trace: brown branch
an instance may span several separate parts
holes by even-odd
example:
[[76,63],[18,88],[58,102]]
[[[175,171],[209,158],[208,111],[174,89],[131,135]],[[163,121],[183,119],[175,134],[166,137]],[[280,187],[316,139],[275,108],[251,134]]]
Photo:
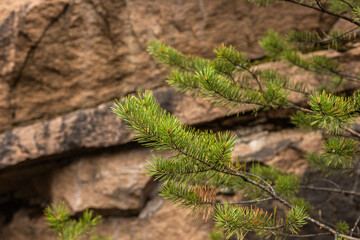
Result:
[[[271,196],[273,197],[273,199],[278,201],[284,205],[285,206],[291,209],[295,207],[294,206],[284,199],[279,196],[275,193],[272,192],[268,189],[262,185],[258,184],[258,183],[251,180],[242,175],[235,172],[233,172],[227,169],[220,169],[216,168],[215,170],[222,172],[229,175],[238,176],[247,179],[247,181],[255,186],[256,186],[263,190]],[[337,236],[342,237],[349,240],[360,240],[360,238],[357,238],[343,234],[340,233],[331,227],[325,224],[324,224],[317,220],[311,217],[307,217],[306,220],[318,226],[319,227],[324,229],[330,233],[334,235],[339,235]]]
[[[337,36],[330,38],[318,41],[313,42],[314,45],[318,45],[321,46],[330,44],[335,40],[339,39],[345,43],[349,42],[354,41],[360,37],[360,32],[357,26],[356,28],[352,29]],[[348,35],[353,32],[355,32],[349,36]]]
[[352,236],[355,230],[355,229],[359,223],[360,221],[360,216],[359,216],[354,224],[353,228],[351,229],[350,236]]
[[227,62],[228,61],[232,64],[238,68],[239,68],[246,71],[247,72],[252,76],[257,83],[259,87],[259,91],[262,92],[263,92],[263,90],[260,82],[257,75],[252,71],[248,68],[244,66],[237,64],[232,61],[231,60],[231,59],[226,58]]
[[359,139],[360,137],[360,133],[359,133],[355,131],[350,128],[346,128],[345,126],[344,130],[348,132],[354,136],[358,137]]
[[321,2],[319,1],[321,0],[315,0],[318,6],[321,10],[324,10],[324,8]]
[[282,88],[295,92],[300,93],[306,96],[309,96],[311,93],[304,91],[303,91],[289,87],[290,86],[283,86]]
[[281,235],[287,237],[291,237],[304,238],[316,237],[318,236],[329,235],[332,233],[322,233],[306,234],[302,234],[304,235],[298,234],[300,235],[294,234],[289,234],[281,232],[275,232],[276,234]]
[[[276,193],[273,189],[263,185],[251,179],[245,175],[250,173],[243,173],[237,172],[225,166],[222,168],[214,166],[212,169],[218,172],[234,176],[240,177],[242,180],[255,186],[262,190],[271,196],[271,198],[278,201],[290,209],[295,207],[290,203],[278,195]],[[311,217],[307,217],[306,220],[324,229],[330,233],[350,240],[360,240],[360,238],[357,238],[343,234],[339,233],[331,227]],[[171,132],[168,130],[172,146],[167,144],[171,148],[186,156],[190,157],[196,160],[209,167],[212,166],[208,162],[183,150],[179,148],[176,144],[172,139]],[[149,132],[149,130],[128,113],[131,120],[140,126],[146,134],[148,134],[158,141],[162,139],[154,134]],[[257,178],[262,179],[258,175]],[[265,180],[262,181],[266,182]]]
[[312,110],[301,107],[292,103],[291,102],[289,108],[292,108],[303,111],[303,112],[312,113],[314,112]]
[[270,200],[274,199],[272,197],[268,197],[266,198],[265,198],[253,200],[244,201],[234,202],[229,203],[229,205],[233,205],[248,204],[256,204]]
[[262,107],[266,107],[267,106],[266,104],[262,104],[260,103],[254,102],[247,100],[240,100],[226,96],[222,93],[216,90],[212,85],[207,78],[204,78],[204,79],[209,85],[212,89],[212,91],[221,97],[228,100],[229,101],[236,102],[234,103],[247,104],[252,104],[257,105]]
[[344,0],[339,0],[342,2],[348,5],[349,8],[352,9],[354,8],[350,3]]
[[295,1],[297,0],[282,0],[282,1],[291,3],[302,6],[308,8],[316,10],[333,16],[344,19],[345,20],[357,25],[358,26],[360,26],[360,22],[357,21],[349,17],[339,14],[326,10],[328,9],[322,8],[322,9],[300,2]]
[[360,196],[360,192],[346,190],[331,188],[320,187],[306,186],[300,186],[300,188],[305,189],[319,191],[323,191],[339,193],[352,195],[359,196]]

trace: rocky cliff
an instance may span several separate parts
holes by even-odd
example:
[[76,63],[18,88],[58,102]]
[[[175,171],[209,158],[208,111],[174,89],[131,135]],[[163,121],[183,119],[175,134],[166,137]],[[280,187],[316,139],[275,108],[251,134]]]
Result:
[[[307,172],[307,166],[303,158],[304,154],[319,147],[316,143],[322,134],[292,129],[286,118],[290,112],[276,111],[261,114],[256,118],[249,113],[242,117],[227,116],[224,110],[213,108],[207,103],[178,93],[165,84],[166,70],[155,64],[146,51],[146,42],[154,38],[171,45],[183,52],[212,58],[212,48],[221,43],[231,44],[248,54],[252,60],[264,56],[256,41],[271,27],[283,33],[292,29],[329,30],[336,24],[337,19],[326,17],[314,11],[278,3],[264,9],[242,1],[228,0],[141,1],[135,0],[1,0],[0,6],[0,225],[0,239],[55,239],[54,233],[49,232],[42,216],[42,210],[47,204],[62,201],[66,202],[75,216],[89,207],[104,216],[104,224],[99,228],[99,232],[114,239],[207,239],[213,227],[211,223],[187,217],[184,210],[175,208],[157,195],[157,184],[142,170],[151,154],[149,150],[131,142],[133,138],[123,123],[109,111],[114,98],[121,98],[140,89],[152,89],[160,104],[187,124],[219,130],[231,130],[239,136],[239,143],[234,154],[238,156],[250,156],[259,161],[301,174]],[[301,73],[283,63],[268,63],[260,67],[272,67],[290,74],[299,81],[313,83],[317,80],[310,74]],[[348,69],[358,64],[358,50],[354,49],[344,54],[334,53],[333,56],[346,63]]]

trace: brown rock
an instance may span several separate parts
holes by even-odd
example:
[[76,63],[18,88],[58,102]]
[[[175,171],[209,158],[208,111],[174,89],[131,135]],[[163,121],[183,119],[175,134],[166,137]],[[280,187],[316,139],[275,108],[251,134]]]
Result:
[[287,148],[292,144],[299,141],[305,132],[298,129],[286,129],[274,132],[263,131],[252,134],[248,136],[240,137],[238,140],[239,144],[237,144],[233,153],[234,156],[244,157],[248,157],[258,161],[265,161],[270,158],[271,158],[279,152]]
[[[41,122],[7,131],[0,135],[0,163],[2,168],[11,166],[27,160],[33,160],[42,157],[64,154],[81,149],[101,148],[123,144],[130,142],[133,138],[123,122],[112,113],[110,108],[114,102],[109,102],[91,109],[75,111],[62,117],[58,117],[52,120]],[[180,120],[188,124],[194,124],[213,120],[226,115],[226,110],[222,110],[214,108],[209,104],[200,99],[196,101],[191,97],[177,93],[173,88],[165,88],[153,91],[161,106],[168,110],[169,112],[179,116]]]
[[151,153],[150,149],[142,149],[136,148],[127,150],[123,149],[116,153],[91,154],[90,156],[83,156],[69,165],[54,171],[51,176],[49,192],[53,203],[66,202],[72,213],[81,212],[88,208],[96,209],[100,209],[103,215],[110,212],[112,215],[123,214],[121,215],[135,214],[139,213],[145,202],[148,189],[146,189],[147,185],[151,179],[144,170],[147,158],[151,158]]
[[[112,146],[126,143],[132,140],[129,131],[125,130],[125,125],[111,113],[110,108],[113,102],[107,102],[96,107],[83,110],[78,110],[64,116],[22,127],[15,128],[0,135],[2,148],[0,150],[0,162],[3,167],[14,165],[27,159],[36,159],[40,157],[54,155],[72,151],[81,148],[98,148]],[[205,123],[226,116],[226,110],[211,107],[211,105],[205,101],[198,98],[195,102],[193,97],[177,93],[174,89],[168,88],[159,88],[153,92],[161,106],[177,116],[186,124],[194,124]],[[284,74],[290,76],[292,81],[297,82],[304,82],[308,83],[310,89],[315,89],[318,83],[318,79],[312,74],[288,65],[282,62],[271,62],[256,66],[257,69],[275,69]],[[304,99],[302,95],[298,94],[292,94],[291,99],[296,102],[303,103]],[[338,53],[331,53],[327,56],[343,59],[344,57]],[[248,105],[243,108],[244,111],[253,109]],[[357,54],[354,49],[354,55],[350,55],[355,58]],[[268,114],[276,114],[277,111],[273,111]],[[357,64],[357,59],[350,63]],[[346,52],[343,56],[350,56]],[[319,52],[317,54],[324,54],[324,52]]]
[[63,0],[11,1],[7,0],[0,3],[1,16],[0,21],[0,100],[2,104],[0,111],[0,130],[7,129],[13,125],[21,124],[35,119],[50,118],[81,108],[92,107],[116,97],[121,97],[139,88],[150,89],[163,85],[164,73],[151,60],[145,49],[146,41],[157,38],[187,53],[210,57],[213,47],[223,42],[231,44],[248,53],[252,59],[263,55],[256,42],[268,28],[274,28],[281,32],[304,27],[308,29],[329,29],[335,19],[325,18],[317,12],[288,4],[277,3],[266,8],[260,8],[244,1],[227,0],[223,1],[182,1],[180,5],[175,1],[158,0],[154,2],[132,1],[115,1],[83,0],[73,1]]
[[99,229],[100,234],[104,236],[109,236],[113,239],[125,240],[136,239],[145,239],[149,240],[168,239],[181,240],[185,239],[208,240],[210,233],[213,229],[213,225],[211,221],[206,222],[200,218],[193,218],[188,216],[188,211],[174,206],[167,201],[166,200],[162,207],[148,219],[144,220],[136,218],[108,218],[105,222]]
[[[206,222],[200,218],[194,218],[187,216],[187,210],[176,208],[165,201],[158,211],[148,219],[142,220],[136,217],[115,217],[105,218],[103,223],[97,228],[96,235],[107,237],[114,240],[128,240],[132,239],[151,240],[167,239],[180,240],[186,239],[207,240],[214,225],[210,221]],[[49,230],[43,217],[38,215],[32,217],[30,210],[21,210],[14,215],[10,224],[0,230],[0,239],[13,240],[56,240],[56,235]]]
[[0,230],[0,239],[15,240],[31,240],[40,239],[49,240],[53,240],[57,239],[55,234],[49,230],[46,222],[43,216],[39,215],[38,212],[31,209],[21,209],[12,216],[12,221]]
[[[238,143],[235,148],[233,155],[244,159],[253,160],[281,169],[287,172],[291,172],[302,176],[307,169],[308,165],[305,159],[305,154],[321,150],[322,142],[322,135],[320,131],[313,132],[307,129],[284,129],[277,131],[255,131],[247,135],[239,136]],[[238,130],[236,134],[242,134]],[[248,128],[249,131],[252,128]]]

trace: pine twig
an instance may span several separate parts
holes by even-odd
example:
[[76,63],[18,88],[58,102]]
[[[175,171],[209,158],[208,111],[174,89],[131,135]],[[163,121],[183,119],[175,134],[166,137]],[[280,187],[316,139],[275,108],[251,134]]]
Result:
[[257,83],[259,87],[259,91],[262,92],[263,92],[263,90],[261,84],[257,75],[257,74],[252,71],[248,68],[247,68],[244,66],[239,65],[235,63],[228,58],[225,59],[228,61],[232,64],[238,68],[239,68],[243,70],[244,70],[250,74]]
[[353,9],[354,8],[350,3],[345,0],[339,0],[342,2],[348,5],[350,9]]
[[321,10],[324,10],[324,8],[321,2],[319,1],[321,0],[315,0],[318,6]]
[[305,7],[316,10],[321,12],[326,13],[333,16],[344,19],[345,20],[357,25],[358,26],[360,26],[360,22],[353,19],[349,17],[339,14],[329,11],[326,9],[325,8],[321,9],[305,3],[296,1],[297,0],[282,0],[282,1],[291,3]]
[[[318,41],[313,42],[314,45],[318,45],[322,46],[323,45],[327,45],[334,41],[335,40],[339,39],[345,42],[345,43],[349,41],[353,41],[356,39],[360,38],[360,32],[358,28],[358,27],[352,29],[337,36],[331,38]],[[349,34],[353,33],[352,34],[352,35]],[[349,35],[351,36],[348,36]]]
[[315,237],[320,236],[329,235],[332,233],[322,233],[306,234],[302,234],[304,235],[298,234],[300,235],[294,234],[289,234],[281,232],[275,232],[276,234],[281,235],[287,237],[291,237],[306,238]]
[[359,223],[360,221],[360,216],[359,216],[354,224],[353,228],[351,229],[350,236],[352,236],[355,230],[355,229]]
[[268,197],[266,198],[259,199],[246,201],[232,202],[228,204],[232,205],[248,204],[256,204],[270,200],[274,199],[272,197]]
[[332,188],[319,187],[307,186],[300,186],[300,188],[305,189],[319,191],[323,191],[339,193],[352,195],[359,196],[360,196],[360,192],[345,190],[338,189]]
[[344,128],[344,130],[348,132],[354,136],[355,136],[359,138],[360,138],[360,133],[359,133],[355,131],[350,128]]
[[289,107],[292,108],[303,111],[303,112],[312,113],[314,112],[309,109],[301,107],[292,103],[291,103]]
[[[285,206],[291,209],[293,208],[293,205],[291,204],[287,201],[279,196],[275,193],[271,192],[269,189],[262,185],[250,179],[243,175],[236,172],[231,171],[227,169],[218,169],[218,168],[214,170],[231,175],[240,177],[245,181],[257,187],[258,187],[268,193],[273,199],[278,201],[284,205]],[[360,238],[349,236],[345,234],[341,234],[331,227],[325,224],[324,224],[317,220],[311,217],[307,217],[306,220],[313,224],[317,225],[319,227],[324,229],[330,233],[349,240],[360,240]]]

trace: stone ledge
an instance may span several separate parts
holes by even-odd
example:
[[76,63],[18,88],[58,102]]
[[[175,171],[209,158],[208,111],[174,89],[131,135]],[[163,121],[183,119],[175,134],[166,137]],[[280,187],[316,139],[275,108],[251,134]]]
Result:
[[[30,161],[35,159],[59,155],[75,151],[81,151],[86,149],[103,148],[125,144],[131,141],[133,137],[127,129],[124,123],[111,112],[110,108],[114,102],[108,102],[91,109],[79,110],[63,116],[54,119],[12,129],[7,131],[0,135],[0,170],[15,165],[25,161]],[[213,120],[226,115],[226,111],[217,109],[212,107],[207,103],[201,100],[194,100],[191,96],[187,96],[176,92],[176,90],[171,88],[163,88],[154,91],[154,94],[163,108],[179,117],[185,124],[196,124]]]

